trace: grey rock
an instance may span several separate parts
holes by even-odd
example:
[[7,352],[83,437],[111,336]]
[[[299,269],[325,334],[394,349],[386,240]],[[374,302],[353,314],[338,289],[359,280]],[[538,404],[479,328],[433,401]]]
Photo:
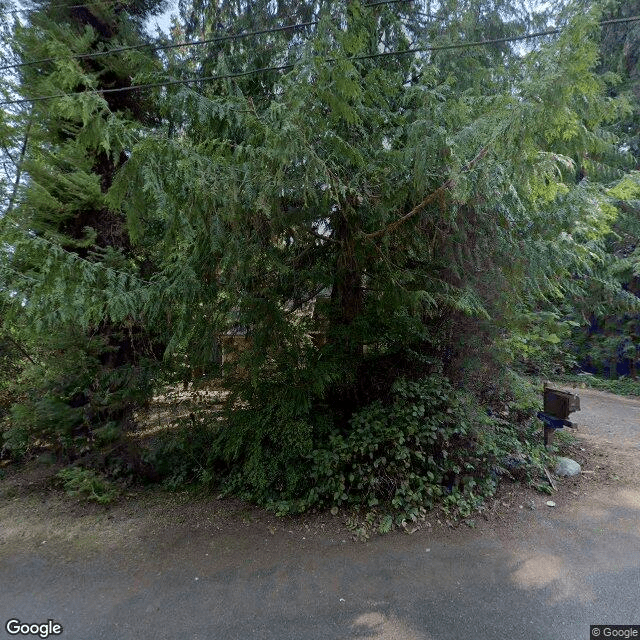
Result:
[[556,466],[555,471],[556,475],[563,477],[569,477],[577,475],[581,473],[581,468],[579,464],[575,461],[569,458],[563,457],[558,457]]

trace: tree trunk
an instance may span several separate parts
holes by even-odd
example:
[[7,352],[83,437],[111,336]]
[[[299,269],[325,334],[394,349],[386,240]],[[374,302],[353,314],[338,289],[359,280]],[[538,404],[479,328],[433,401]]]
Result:
[[343,216],[339,220],[335,237],[339,244],[334,282],[331,299],[333,312],[333,324],[336,329],[345,352],[350,355],[362,355],[362,344],[349,334],[348,329],[361,314],[363,309],[362,271],[356,256],[356,239],[354,231],[348,219]]

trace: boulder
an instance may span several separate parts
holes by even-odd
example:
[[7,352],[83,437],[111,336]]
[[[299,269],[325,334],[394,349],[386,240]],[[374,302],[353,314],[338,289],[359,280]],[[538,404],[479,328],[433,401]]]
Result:
[[577,475],[581,473],[581,468],[579,464],[575,461],[569,458],[563,457],[558,457],[556,466],[555,471],[556,475],[563,477],[569,477]]

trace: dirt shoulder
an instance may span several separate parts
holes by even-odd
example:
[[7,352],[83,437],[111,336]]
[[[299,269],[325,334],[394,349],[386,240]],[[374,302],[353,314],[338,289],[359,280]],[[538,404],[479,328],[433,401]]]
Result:
[[[186,492],[170,493],[154,488],[125,492],[115,503],[105,506],[70,497],[52,485],[56,467],[29,466],[25,468],[7,468],[0,484],[0,553],[56,550],[56,554],[69,558],[78,554],[114,552],[132,554],[152,546],[160,552],[187,538],[221,540],[231,551],[233,539],[278,540],[285,546],[294,540],[308,544],[343,544],[354,536],[346,525],[346,515],[325,513],[283,518],[238,500],[193,495]],[[576,460],[582,466],[582,473],[575,478],[556,479],[557,492],[549,496],[517,483],[503,482],[495,498],[488,501],[484,510],[461,523],[452,523],[440,511],[431,512],[425,521],[407,529],[408,533],[426,529],[433,535],[451,536],[453,529],[500,529],[520,520],[527,511],[547,508],[547,500],[566,503],[586,495],[605,492],[614,487],[637,486],[640,479],[640,399],[627,398],[589,389],[572,389],[581,396],[582,411],[572,416],[578,427],[571,442],[562,444],[562,453]]]
[[598,473],[597,478],[600,483],[607,482],[607,474],[627,483],[637,485],[640,478],[640,398],[616,395],[609,393],[577,386],[553,385],[579,395],[581,399],[581,410],[571,415],[571,419],[577,426],[575,434],[581,441],[581,446],[589,455],[591,462],[587,461],[587,471],[597,472],[598,468],[607,470]]

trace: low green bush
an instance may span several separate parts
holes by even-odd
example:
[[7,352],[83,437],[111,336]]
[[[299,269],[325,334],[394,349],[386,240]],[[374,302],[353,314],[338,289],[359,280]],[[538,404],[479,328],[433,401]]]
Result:
[[439,376],[432,376],[418,382],[398,381],[392,386],[393,401],[388,407],[376,402],[360,411],[352,418],[349,430],[345,433],[337,431],[332,434],[326,446],[315,449],[308,457],[308,476],[311,485],[300,500],[279,502],[276,508],[279,512],[307,509],[311,507],[331,507],[354,506],[370,508],[383,504],[394,516],[397,521],[417,516],[422,508],[430,508],[443,493],[444,474],[460,472],[462,462],[456,454],[457,447],[469,434],[469,423],[454,409],[453,392],[447,380]]
[[[172,489],[190,486],[213,488],[261,504],[281,515],[299,513],[313,509],[350,512],[353,528],[359,531],[379,530],[383,532],[423,517],[427,510],[437,505],[451,518],[466,518],[494,493],[501,475],[536,484],[549,460],[543,445],[540,424],[534,416],[541,402],[535,386],[513,373],[509,392],[502,395],[499,412],[478,405],[473,397],[455,389],[445,376],[436,372],[414,381],[400,378],[392,385],[388,402],[376,401],[357,411],[343,429],[332,422],[329,406],[288,413],[278,406],[265,403],[261,409],[239,407],[227,423],[186,420],[179,431],[159,437],[150,445],[144,459],[153,477]],[[517,459],[517,469],[510,468],[509,459]]]
[[118,490],[108,480],[91,469],[87,469],[80,466],[72,466],[61,470],[56,476],[61,483],[67,494],[71,496],[80,496],[90,501],[94,501],[103,504],[107,504],[113,501],[118,495]]
[[533,482],[546,462],[539,429],[534,423],[532,406],[518,406],[518,410],[530,414],[524,427],[491,416],[473,404],[472,398],[458,394],[445,377],[433,375],[416,382],[400,380],[393,385],[393,402],[386,407],[377,401],[359,412],[352,418],[349,432],[334,432],[325,447],[315,449],[307,458],[309,486],[300,498],[273,502],[271,506],[279,513],[319,508],[352,507],[380,515],[375,521],[381,531],[416,519],[436,504],[455,517],[466,517],[495,492],[502,461],[506,456],[521,455],[528,479]]

